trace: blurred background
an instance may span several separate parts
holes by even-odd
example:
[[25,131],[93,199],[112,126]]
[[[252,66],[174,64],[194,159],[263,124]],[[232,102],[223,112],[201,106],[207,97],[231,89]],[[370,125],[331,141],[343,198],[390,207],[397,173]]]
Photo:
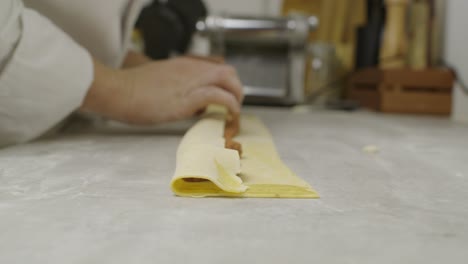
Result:
[[457,0],[208,0],[162,0],[150,1],[138,20],[134,36],[135,48],[142,50],[151,57],[159,59],[181,54],[190,54],[221,57],[227,62],[235,66],[245,86],[246,104],[284,106],[311,105],[350,111],[361,108],[390,113],[433,115],[450,117],[458,121],[468,122],[468,89],[464,80],[468,79],[468,53],[464,50],[468,41],[468,35],[464,32],[468,25],[468,18],[463,14],[468,8],[468,1]]

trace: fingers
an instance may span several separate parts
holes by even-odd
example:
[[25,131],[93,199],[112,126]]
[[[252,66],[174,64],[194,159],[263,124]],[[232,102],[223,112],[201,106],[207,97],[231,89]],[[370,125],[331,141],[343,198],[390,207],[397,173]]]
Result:
[[225,90],[233,94],[239,103],[243,103],[242,102],[244,98],[243,90],[243,86],[240,80],[234,67],[227,65],[219,65],[217,69],[214,72],[214,76],[212,76],[213,80],[212,79],[212,84]]
[[220,56],[204,56],[190,54],[184,56],[191,59],[194,59],[199,60],[206,61],[219,64],[224,64],[225,62],[224,58]]
[[231,93],[225,90],[215,86],[209,86],[207,87],[199,88],[193,91],[189,94],[187,99],[189,111],[193,114],[200,110],[205,108],[211,104],[219,104],[227,107],[230,112],[236,115],[240,113],[240,104],[235,96]]
[[201,68],[203,64],[209,64],[211,68],[209,71],[210,73],[208,76],[209,79],[205,81],[207,85],[211,85],[219,87],[233,94],[236,98],[239,103],[242,103],[243,99],[244,99],[243,86],[238,76],[236,69],[230,65],[224,64],[224,58],[220,57],[210,56],[201,56],[191,55],[189,56],[180,57],[179,59],[186,59],[192,62],[196,62]]

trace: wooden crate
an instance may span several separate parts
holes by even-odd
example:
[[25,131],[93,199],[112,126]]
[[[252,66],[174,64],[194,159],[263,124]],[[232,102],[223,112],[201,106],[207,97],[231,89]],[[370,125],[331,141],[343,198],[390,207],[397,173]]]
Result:
[[452,106],[452,90],[454,82],[454,75],[451,70],[444,68],[437,68],[421,70],[401,69],[383,69],[371,68],[358,71],[350,78],[346,91],[347,98],[353,100],[358,101],[361,105],[378,111],[400,113],[412,113],[429,114],[450,115]]

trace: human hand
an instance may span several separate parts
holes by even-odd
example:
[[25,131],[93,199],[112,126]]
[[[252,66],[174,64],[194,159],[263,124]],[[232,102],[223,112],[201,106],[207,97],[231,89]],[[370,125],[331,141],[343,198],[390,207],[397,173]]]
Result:
[[152,62],[136,67],[120,70],[114,70],[108,69],[96,62],[96,76],[95,81],[90,89],[81,109],[87,111],[94,112],[113,119],[129,123],[145,125],[188,118],[201,111],[210,104],[220,104],[226,106],[234,116],[239,114],[243,96],[242,85],[235,71],[231,66],[185,57]]
[[153,60],[142,53],[130,50],[129,50],[124,58],[122,68],[129,68],[143,65],[148,63],[153,62]]

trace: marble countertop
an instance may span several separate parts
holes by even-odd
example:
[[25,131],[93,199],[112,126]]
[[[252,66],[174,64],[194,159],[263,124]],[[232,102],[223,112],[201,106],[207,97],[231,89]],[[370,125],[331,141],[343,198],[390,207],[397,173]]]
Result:
[[[113,129],[70,133],[0,150],[0,263],[304,263],[466,263],[468,253],[468,127],[442,118],[387,115],[364,112],[349,113],[314,110],[309,112],[267,108],[247,109],[262,118],[270,129],[281,156],[287,165],[308,182],[320,193],[322,199],[310,200],[278,199],[227,199],[219,198],[197,199],[175,197],[168,186],[174,169],[176,149],[187,125],[143,131]],[[377,153],[362,151],[370,144]]]

